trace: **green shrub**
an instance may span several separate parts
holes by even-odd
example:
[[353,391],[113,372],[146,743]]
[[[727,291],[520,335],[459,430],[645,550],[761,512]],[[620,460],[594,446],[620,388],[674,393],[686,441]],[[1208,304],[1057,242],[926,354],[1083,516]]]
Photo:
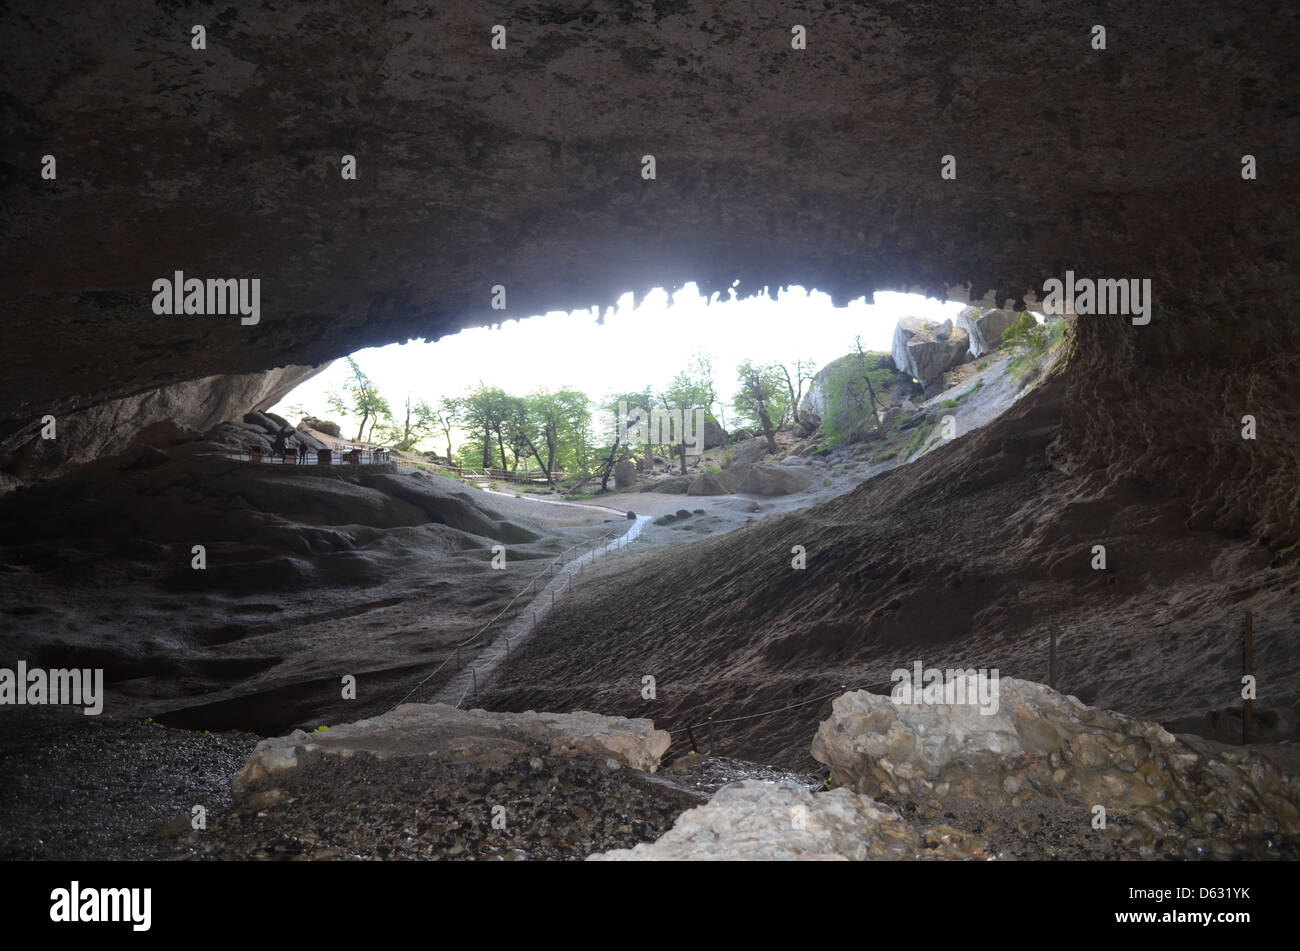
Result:
[[1008,347],[1020,342],[1039,329],[1038,324],[1031,312],[1024,311],[1019,321],[1004,331],[1001,343],[1001,347]]

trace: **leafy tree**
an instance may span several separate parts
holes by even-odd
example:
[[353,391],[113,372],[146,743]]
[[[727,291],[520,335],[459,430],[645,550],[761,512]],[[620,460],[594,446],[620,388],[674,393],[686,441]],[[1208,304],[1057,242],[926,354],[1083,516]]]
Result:
[[899,377],[894,368],[889,354],[862,350],[860,340],[855,340],[855,352],[839,359],[829,366],[825,378],[825,399],[826,411],[822,423],[822,430],[830,444],[854,441],[861,438],[865,426],[883,434],[877,390],[883,390]]
[[380,432],[384,441],[403,451],[410,451],[416,448],[418,444],[431,435],[436,421],[435,411],[424,400],[414,404],[409,393],[405,402],[405,416],[401,425],[391,424],[384,426]]
[[786,383],[788,399],[779,426],[792,425],[797,422],[798,410],[804,391],[804,384],[811,381],[816,373],[816,364],[810,360],[799,360],[794,365],[794,375],[792,376],[789,368],[783,363],[774,365],[781,371]]
[[[693,429],[693,414],[696,409],[709,409],[716,400],[716,396],[707,359],[697,356],[693,365],[675,375],[667,387],[658,393],[659,403],[671,413],[675,424],[680,421],[679,431],[673,434],[680,459],[680,472],[685,476],[687,469],[687,459],[685,433],[688,428]],[[693,434],[698,441],[695,447],[697,454],[702,454],[703,430]]]
[[[630,421],[641,410],[647,415],[654,404],[651,387],[647,385],[640,391],[625,391],[608,395],[603,402],[604,406],[610,408],[607,416],[602,412],[601,441],[598,454],[602,463],[619,438],[619,419],[620,407],[625,408]],[[631,459],[635,457],[638,447],[628,441],[619,442],[616,461]],[[643,431],[648,428],[648,416],[641,419]],[[654,447],[647,447],[645,452],[652,453]]]
[[738,380],[741,387],[734,400],[734,407],[742,418],[756,421],[767,439],[769,453],[777,452],[774,418],[779,422],[783,417],[787,400],[785,376],[777,366],[757,364],[747,360],[738,366]]
[[449,397],[444,397],[439,402],[437,407],[433,410],[434,416],[434,424],[446,441],[448,464],[453,464],[452,443],[452,433],[458,424],[461,409],[459,400]]
[[488,387],[481,382],[477,388],[458,401],[461,411],[461,420],[473,431],[482,436],[482,460],[484,468],[491,468],[493,464],[492,450],[494,441],[500,455],[501,469],[506,469],[508,464],[505,442],[508,426],[514,410],[513,398],[498,387]]
[[371,434],[380,419],[391,418],[391,410],[387,402],[378,392],[373,383],[352,357],[347,356],[346,361],[350,375],[342,383],[344,393],[333,392],[327,395],[327,402],[331,409],[343,415],[361,417],[355,441],[361,442],[365,434],[367,421],[371,422]]

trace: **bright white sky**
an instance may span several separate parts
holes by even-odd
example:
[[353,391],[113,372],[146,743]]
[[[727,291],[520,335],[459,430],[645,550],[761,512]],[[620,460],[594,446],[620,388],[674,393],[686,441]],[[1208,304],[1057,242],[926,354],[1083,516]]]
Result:
[[[628,293],[600,325],[595,311],[553,312],[521,321],[510,320],[491,328],[471,328],[431,343],[421,340],[362,350],[353,355],[398,416],[409,392],[414,402],[462,395],[481,381],[519,395],[542,389],[576,388],[599,402],[609,393],[661,387],[687,366],[695,352],[711,356],[715,385],[730,417],[738,364],[747,359],[760,363],[812,360],[818,368],[853,350],[854,337],[861,334],[864,350],[889,351],[896,322],[902,316],[942,319],[956,315],[964,305],[907,294],[877,292],[874,306],[860,298],[839,309],[832,306],[829,295],[796,287],[780,293],[774,302],[766,294],[741,300],[707,300],[689,283],[669,300],[667,292],[657,288],[634,309]],[[341,361],[301,385],[271,409],[297,423],[287,407],[301,404],[311,415],[338,420],[348,435],[348,422],[326,408],[325,393],[342,388],[347,365]]]

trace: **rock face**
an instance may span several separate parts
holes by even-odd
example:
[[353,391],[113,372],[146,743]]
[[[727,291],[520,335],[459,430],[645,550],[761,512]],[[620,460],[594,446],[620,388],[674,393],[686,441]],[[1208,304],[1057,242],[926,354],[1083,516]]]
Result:
[[951,319],[940,322],[912,317],[900,318],[896,327],[892,345],[892,356],[896,369],[914,378],[928,388],[940,380],[943,373],[967,357],[969,339],[965,331],[955,328]]
[[1020,315],[1015,310],[969,307],[962,310],[955,319],[956,326],[967,333],[969,338],[969,353],[971,357],[977,357],[997,349],[1001,344],[1002,336],[1005,331],[1019,321]]
[[320,367],[289,366],[263,372],[232,376],[216,376],[162,387],[56,417],[56,439],[41,439],[40,426],[30,427],[0,442],[0,474],[22,481],[51,478],[67,471],[70,467],[105,455],[120,453],[142,438],[145,442],[161,432],[171,436],[180,431],[191,431],[191,439],[223,422],[273,405],[300,383],[325,369]]
[[670,742],[669,735],[644,719],[631,720],[588,713],[491,713],[481,710],[461,710],[445,704],[402,704],[384,715],[310,734],[297,730],[287,736],[261,741],[233,783],[236,792],[281,770],[296,768],[302,756],[315,751],[347,758],[366,751],[378,757],[424,755],[444,761],[500,766],[519,757],[527,740],[546,743],[552,755],[573,756],[585,754],[616,759],[620,764],[653,773]]
[[[923,837],[892,808],[842,788],[816,795],[799,786],[749,780],[722,787],[707,804],[683,813],[671,829],[655,842],[593,855],[590,861],[773,860],[852,861],[920,858]],[[982,857],[981,842],[970,835],[958,841],[949,840],[925,852],[926,858]]]
[[1279,835],[1300,835],[1300,792],[1280,769],[1265,757],[1170,733],[1159,725],[1090,707],[1039,684],[1003,677],[998,683],[996,713],[973,703],[896,704],[890,697],[857,690],[836,698],[831,717],[819,727],[812,748],[813,757],[831,767],[835,781],[869,795],[935,803],[951,799],[979,799],[986,804],[1025,805],[1041,797],[1077,805],[1084,816],[1096,805],[1131,819],[1135,843],[1149,854],[1177,852],[1190,856],[1229,857],[1237,845],[1256,843]]

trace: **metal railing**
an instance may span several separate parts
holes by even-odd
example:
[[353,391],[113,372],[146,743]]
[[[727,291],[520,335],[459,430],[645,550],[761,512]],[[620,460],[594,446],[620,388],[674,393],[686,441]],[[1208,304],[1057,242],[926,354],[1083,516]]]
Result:
[[308,450],[305,455],[294,451],[287,451],[282,454],[271,451],[246,450],[221,453],[224,457],[235,461],[248,462],[256,464],[321,466],[338,465],[362,465],[381,464],[393,461],[387,450],[379,449],[353,450]]

